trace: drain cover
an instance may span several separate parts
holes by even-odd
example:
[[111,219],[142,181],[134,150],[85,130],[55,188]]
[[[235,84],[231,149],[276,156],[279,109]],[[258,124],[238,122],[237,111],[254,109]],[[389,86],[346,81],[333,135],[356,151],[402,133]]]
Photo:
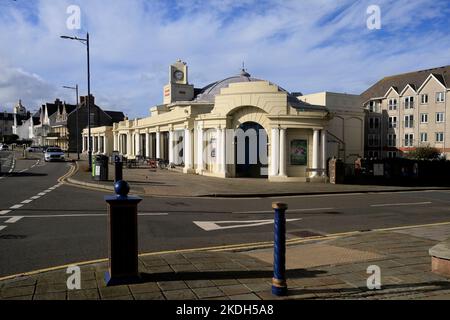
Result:
[[5,240],[21,240],[26,238],[28,236],[20,235],[0,235],[0,239]]

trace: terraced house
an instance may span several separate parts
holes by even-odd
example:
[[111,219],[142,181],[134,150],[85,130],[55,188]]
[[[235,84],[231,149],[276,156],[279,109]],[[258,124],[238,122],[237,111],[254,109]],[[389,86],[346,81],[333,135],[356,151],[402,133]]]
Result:
[[450,66],[436,68],[385,77],[361,95],[366,114],[365,135],[365,156],[369,158],[385,158],[400,157],[420,146],[430,146],[438,149],[449,158],[450,152],[450,131],[447,124],[450,120],[450,115],[448,109],[448,102],[450,98]]

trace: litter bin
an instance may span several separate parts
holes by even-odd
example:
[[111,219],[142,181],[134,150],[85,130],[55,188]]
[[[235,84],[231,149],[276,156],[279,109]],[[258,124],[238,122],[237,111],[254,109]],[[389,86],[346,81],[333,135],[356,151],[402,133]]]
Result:
[[94,180],[97,181],[108,181],[108,172],[109,158],[106,156],[102,155],[99,155],[95,156],[95,162],[93,163],[94,173]]

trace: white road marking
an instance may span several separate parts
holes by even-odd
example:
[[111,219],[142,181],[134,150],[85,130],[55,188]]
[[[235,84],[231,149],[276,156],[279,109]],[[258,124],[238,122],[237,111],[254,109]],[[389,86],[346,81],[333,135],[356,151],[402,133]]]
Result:
[[2,210],[4,211],[0,211],[0,215],[5,215],[11,212],[11,210]]
[[45,193],[41,192],[43,193],[39,193],[38,196],[45,196],[47,194]]
[[33,197],[32,197],[29,199],[36,200],[40,198],[42,197],[40,196],[35,196]]
[[21,171],[18,173],[23,173],[29,170],[27,169],[25,169]]
[[6,227],[7,226],[0,226],[0,231],[4,230]]
[[21,204],[28,204],[32,202],[33,201],[31,198],[30,200],[26,200],[21,202]]
[[423,205],[432,204],[432,202],[418,202],[414,203],[401,203],[387,204],[383,204],[369,205],[372,207],[381,207],[398,206],[406,206]]
[[[321,211],[334,210],[334,208],[312,208],[310,209],[289,209],[286,211],[287,213],[300,212],[317,211]],[[270,210],[272,211],[250,211],[232,212],[235,214],[244,214],[263,213],[274,213],[274,210]]]
[[11,224],[15,223],[19,221],[23,218],[25,217],[19,216],[15,216],[17,217],[12,217],[6,221],[4,222],[10,224]]
[[[265,225],[273,224],[275,220],[271,219],[269,220],[258,220],[236,221],[193,221],[194,225],[195,224],[206,231],[212,231],[229,229],[255,227]],[[290,222],[299,221],[303,219],[287,219],[286,222]],[[218,224],[237,224],[230,226],[221,226]]]
[[11,207],[9,208],[13,210],[19,209],[24,206],[22,205],[24,204],[17,204],[19,205],[15,205]]

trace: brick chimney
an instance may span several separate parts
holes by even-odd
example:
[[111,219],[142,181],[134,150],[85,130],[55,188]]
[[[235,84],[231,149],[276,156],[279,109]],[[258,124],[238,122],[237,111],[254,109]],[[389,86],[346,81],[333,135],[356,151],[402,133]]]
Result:
[[[81,96],[80,99],[80,104],[84,104],[87,100],[87,96]],[[95,104],[95,98],[91,93],[90,104],[92,106],[96,105]]]

